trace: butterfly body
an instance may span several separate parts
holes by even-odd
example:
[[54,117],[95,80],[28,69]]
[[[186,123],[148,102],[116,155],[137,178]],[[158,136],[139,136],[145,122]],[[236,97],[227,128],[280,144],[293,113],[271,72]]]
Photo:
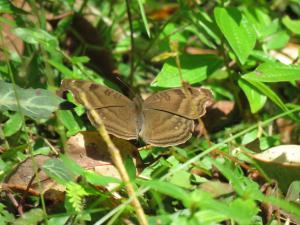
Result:
[[152,95],[144,100],[138,97],[131,100],[120,93],[110,88],[87,81],[79,80],[63,80],[61,87],[61,91],[70,90],[78,103],[83,104],[87,109],[88,116],[92,124],[97,127],[101,124],[100,120],[102,120],[108,132],[113,135],[128,140],[141,138],[147,143],[157,146],[168,146],[181,144],[187,141],[192,135],[194,127],[194,120],[204,115],[206,106],[212,101],[212,94],[208,89],[189,87],[186,90],[182,88],[174,88],[159,92]]

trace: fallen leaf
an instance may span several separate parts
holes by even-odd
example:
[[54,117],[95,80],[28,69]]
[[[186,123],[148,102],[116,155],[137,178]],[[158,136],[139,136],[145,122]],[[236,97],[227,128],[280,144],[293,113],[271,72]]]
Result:
[[[6,180],[5,185],[9,188],[18,191],[23,191],[21,192],[27,191],[32,195],[38,196],[42,193],[44,193],[45,198],[56,201],[63,201],[64,197],[64,187],[56,183],[47,176],[46,173],[41,170],[41,167],[46,160],[50,159],[50,156],[40,155],[35,155],[33,161],[31,157],[27,159],[18,165],[12,173]],[[34,178],[33,177],[35,173],[36,169],[36,174]],[[37,167],[34,169],[34,165]],[[34,180],[31,182],[32,178]],[[31,186],[28,188],[29,184]]]
[[273,147],[261,153],[250,155],[257,163],[266,175],[271,178],[277,181],[280,188],[284,193],[287,192],[288,188],[292,182],[296,180],[300,180],[300,172],[299,174],[300,166],[300,145],[278,145],[280,146]]
[[[87,169],[91,169],[104,176],[109,176],[113,177],[120,178],[120,177],[116,168],[113,164],[105,142],[102,138],[97,132],[93,131],[86,131],[78,133],[77,135],[71,137],[66,143],[66,154],[78,164],[82,167]],[[138,168],[142,165],[137,149],[130,142],[114,137],[110,137],[118,149],[120,150],[123,157],[128,157],[126,156],[132,157],[135,164]]]

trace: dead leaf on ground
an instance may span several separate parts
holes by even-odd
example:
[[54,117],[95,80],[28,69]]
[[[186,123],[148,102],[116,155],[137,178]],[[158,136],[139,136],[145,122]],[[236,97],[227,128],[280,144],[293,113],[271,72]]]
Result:
[[[4,22],[0,22],[0,27],[2,28],[3,42],[3,43],[0,44],[3,45],[4,48],[10,51],[16,52],[19,54],[17,55],[22,55],[24,50],[24,44],[22,40],[11,31],[13,27],[9,25],[10,24]],[[8,14],[4,14],[0,16],[10,21],[14,21],[14,20],[13,16]],[[4,60],[4,57],[3,52],[0,51],[0,60]]]
[[[92,169],[96,172],[104,176],[109,176],[113,177],[120,178],[119,174],[116,168],[113,164],[105,142],[102,138],[97,132],[93,131],[84,131],[86,132],[81,132],[74,136],[70,138],[66,143],[66,154],[78,164],[82,167],[88,169]],[[137,149],[130,142],[111,136],[112,140],[118,149],[120,150],[123,157],[127,157],[128,156],[132,158],[138,169],[142,164]]]
[[[23,192],[27,191],[28,185],[30,185],[28,192],[32,195],[38,196],[42,193],[44,193],[45,198],[55,201],[63,201],[64,197],[63,193],[65,188],[63,186],[56,183],[48,177],[46,173],[41,170],[41,168],[45,161],[51,158],[51,157],[43,155],[36,155],[33,160],[29,158],[19,164],[9,177],[8,177],[3,185],[4,186],[10,189]],[[35,173],[35,169],[37,172],[34,178],[33,177]],[[33,168],[36,163],[36,169]]]
[[261,168],[267,176],[277,181],[280,188],[284,193],[288,190],[289,185],[296,180],[300,180],[300,145],[278,145],[280,146],[273,147],[261,153],[253,155],[249,154],[257,163]]

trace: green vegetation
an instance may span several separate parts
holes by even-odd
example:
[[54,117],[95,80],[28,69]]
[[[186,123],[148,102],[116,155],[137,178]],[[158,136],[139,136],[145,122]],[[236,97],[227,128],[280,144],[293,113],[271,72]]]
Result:
[[[300,0],[280,1],[276,0],[244,1],[227,0],[207,1],[196,0],[184,1],[141,1],[52,0],[48,1],[29,0],[21,1],[5,1],[0,1],[0,177],[1,181],[0,212],[0,224],[45,224],[52,225],[75,224],[192,224],[228,224],[255,225],[289,223],[300,224],[300,134],[300,63],[299,59],[300,25]],[[186,82],[195,87],[204,87],[212,91],[214,100],[196,125],[193,137],[183,144],[169,147],[146,147],[142,140],[122,140],[114,137],[108,138],[100,127],[98,131],[91,125],[90,118],[74,93],[57,94],[63,79],[87,80],[110,87],[133,99],[136,93],[144,98],[156,92],[170,88],[185,86]],[[128,179],[117,172],[123,169],[115,160],[117,149],[121,152]]]

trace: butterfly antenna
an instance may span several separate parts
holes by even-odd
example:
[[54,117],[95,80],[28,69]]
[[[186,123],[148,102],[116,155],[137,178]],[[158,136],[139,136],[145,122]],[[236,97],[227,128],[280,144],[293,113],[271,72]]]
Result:
[[126,88],[128,92],[128,93],[125,94],[129,94],[130,97],[134,97],[136,94],[134,90],[133,91],[132,87],[129,87],[131,86],[127,84],[129,83],[127,83],[121,79],[119,74],[117,74],[116,78],[121,84],[122,82],[122,86],[123,84],[125,88],[126,86]]

